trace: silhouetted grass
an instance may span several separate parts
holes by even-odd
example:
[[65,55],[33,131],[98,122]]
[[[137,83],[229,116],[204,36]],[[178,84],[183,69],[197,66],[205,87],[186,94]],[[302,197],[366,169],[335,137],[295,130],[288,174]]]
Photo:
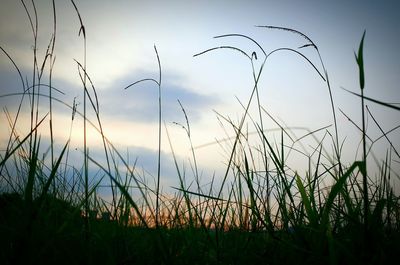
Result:
[[[157,84],[159,95],[159,148],[155,188],[148,185],[148,176],[138,171],[113,145],[103,132],[100,114],[101,103],[86,66],[86,30],[76,4],[71,0],[80,22],[84,53],[83,63],[76,61],[82,83],[84,103],[83,111],[78,111],[75,101],[71,105],[54,96],[51,78],[54,65],[56,34],[56,6],[53,0],[54,27],[45,57],[41,63],[37,55],[38,18],[34,0],[30,9],[22,2],[30,22],[34,39],[32,80],[26,81],[13,58],[4,47],[0,49],[20,75],[22,92],[5,96],[22,97],[14,117],[5,109],[10,129],[10,134],[5,149],[0,155],[0,260],[2,264],[388,264],[395,263],[400,245],[400,200],[390,183],[400,175],[392,170],[393,155],[399,158],[398,152],[368,108],[366,113],[364,99],[398,111],[396,106],[364,96],[365,83],[363,55],[364,33],[355,59],[359,68],[360,94],[352,92],[361,98],[362,127],[357,126],[362,134],[363,155],[361,160],[347,164],[342,161],[335,106],[327,72],[317,46],[307,35],[294,29],[271,26],[259,26],[264,30],[280,30],[299,35],[307,42],[299,48],[282,47],[267,53],[257,41],[243,34],[226,34],[215,38],[241,38],[247,40],[260,51],[247,52],[241,48],[227,45],[208,49],[195,55],[199,56],[215,51],[225,50],[238,52],[249,60],[253,73],[252,93],[247,102],[241,104],[243,114],[238,123],[218,113],[217,117],[226,131],[233,130],[235,135],[220,145],[227,150],[226,170],[224,176],[214,176],[210,185],[206,189],[200,182],[195,150],[191,141],[190,119],[179,101],[186,124],[178,124],[184,129],[190,142],[192,173],[188,172],[179,166],[170,137],[166,128],[179,186],[175,188],[176,194],[161,194],[160,186],[162,110],[160,57],[155,47],[159,70],[159,79],[145,78],[130,85],[149,80]],[[326,84],[333,114],[334,135],[325,127],[312,131],[299,138],[270,115],[262,105],[259,96],[259,81],[269,56],[279,52],[289,52],[304,59],[316,72]],[[65,143],[55,143],[53,131],[53,104],[62,104],[70,108],[72,114],[71,127],[76,115],[84,120],[83,165],[69,165],[69,140]],[[379,176],[373,177],[366,172],[369,159],[367,130],[365,124],[366,115],[370,116],[390,145],[387,155],[379,164]],[[87,125],[96,129],[101,137],[104,151],[104,161],[98,161],[91,156],[87,144]],[[308,159],[308,170],[303,177],[286,163],[291,152],[299,152]],[[16,130],[25,97],[29,99],[30,131],[25,135],[20,135]],[[110,180],[111,199],[107,201],[97,194],[104,177]],[[265,125],[265,119],[270,119],[279,127],[280,141],[272,140]],[[296,149],[295,144],[310,136],[316,142],[311,152]],[[49,120],[50,144],[46,147],[38,130]],[[320,60],[317,65],[301,52],[305,49],[314,49]],[[89,179],[89,164],[98,168],[100,176],[94,180]],[[48,100],[48,114],[40,116],[42,99]],[[88,111],[94,111],[96,122],[88,120]],[[249,112],[251,105],[256,106],[256,118]],[[315,133],[325,131],[325,135],[321,140]],[[254,134],[258,136],[255,143],[249,136]],[[215,184],[215,178],[223,179],[220,185]],[[187,183],[191,173],[195,182]],[[45,75],[49,77],[48,83],[42,82]],[[333,147],[333,154],[326,151]],[[255,60],[262,62],[256,67]],[[376,142],[371,141],[369,148]]]

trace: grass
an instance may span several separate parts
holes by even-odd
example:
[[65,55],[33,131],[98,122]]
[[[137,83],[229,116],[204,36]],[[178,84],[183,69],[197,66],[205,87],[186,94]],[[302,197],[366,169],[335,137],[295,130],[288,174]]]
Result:
[[[159,79],[146,78],[133,83],[129,87],[143,81],[155,82],[159,93],[159,142],[158,171],[155,187],[150,186],[146,175],[142,174],[116,149],[103,132],[100,111],[101,104],[86,66],[86,55],[82,63],[77,61],[84,99],[83,110],[78,110],[75,102],[70,105],[54,96],[51,78],[54,65],[56,34],[56,6],[53,0],[54,30],[44,59],[40,63],[37,53],[38,19],[34,0],[30,9],[22,2],[31,25],[34,40],[33,55],[33,75],[30,81],[24,78],[18,66],[4,47],[0,47],[19,75],[23,92],[11,96],[22,98],[14,116],[4,107],[11,131],[5,149],[0,155],[0,234],[0,259],[3,264],[384,264],[395,263],[400,245],[400,200],[390,183],[400,175],[391,168],[393,157],[399,158],[397,150],[365,104],[367,100],[398,111],[398,107],[364,96],[365,86],[363,51],[365,31],[355,57],[359,69],[360,93],[361,105],[362,124],[359,128],[362,135],[363,154],[361,159],[348,164],[342,162],[336,111],[328,74],[317,46],[308,36],[294,29],[271,26],[259,26],[263,30],[279,30],[298,35],[305,40],[305,44],[297,49],[282,47],[267,53],[254,39],[242,34],[221,35],[215,38],[242,38],[255,45],[259,52],[250,54],[239,48],[227,45],[209,49],[194,56],[204,56],[209,53],[224,50],[237,52],[248,59],[252,68],[254,81],[250,98],[244,103],[240,102],[244,112],[238,123],[217,113],[217,117],[226,131],[233,130],[236,134],[222,146],[227,152],[226,170],[224,176],[216,176],[206,189],[200,181],[195,150],[191,142],[190,122],[184,107],[180,103],[186,124],[177,124],[185,130],[191,145],[193,182],[187,183],[190,173],[179,167],[170,137],[167,133],[179,183],[175,194],[163,194],[160,189],[162,110],[161,58],[154,46],[159,68]],[[302,142],[268,113],[262,105],[259,96],[259,81],[270,54],[288,52],[300,57],[316,71],[326,85],[331,104],[334,132],[325,127],[304,135],[316,140],[311,152],[295,149],[295,143]],[[72,113],[71,128],[76,116],[84,120],[83,165],[69,165],[69,143],[55,143],[53,132],[53,104],[62,104],[70,108]],[[368,150],[375,142],[369,140],[365,124],[367,115],[372,118],[389,145],[387,156],[378,160],[379,176],[370,176],[367,169],[371,154]],[[87,126],[94,127],[101,136],[104,153],[104,162],[97,161],[90,154],[87,142]],[[308,172],[302,176],[288,166],[287,159],[293,151],[300,153],[308,160]],[[28,135],[19,135],[16,129],[26,97],[30,111],[30,129]],[[280,143],[271,138],[264,126],[266,119],[272,120],[279,128]],[[98,195],[103,179],[108,179],[112,197],[108,202]],[[86,54],[86,30],[77,5],[71,1],[79,19],[81,36]],[[50,145],[45,147],[39,131],[49,121]],[[318,55],[319,63],[313,62],[301,52],[305,49],[313,49]],[[89,180],[89,166],[96,166],[101,175],[95,180]],[[42,116],[43,99],[48,100],[48,108]],[[89,110],[95,113],[96,123],[88,119]],[[250,112],[250,106],[256,106],[257,113],[254,118]],[[325,135],[321,140],[315,133],[325,131]],[[258,135],[257,141],[250,140],[250,134]],[[44,75],[49,77],[49,83],[43,81]],[[215,184],[217,178],[222,180],[220,185]],[[140,196],[131,192],[134,188]]]

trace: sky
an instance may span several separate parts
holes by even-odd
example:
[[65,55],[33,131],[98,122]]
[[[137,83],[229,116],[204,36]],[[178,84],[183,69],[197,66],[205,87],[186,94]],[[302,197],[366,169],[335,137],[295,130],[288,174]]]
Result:
[[[84,0],[75,1],[85,27],[87,40],[87,71],[95,87],[99,101],[101,119],[105,134],[121,153],[128,154],[131,161],[137,160],[137,166],[153,176],[157,173],[158,127],[158,88],[155,82],[143,82],[125,89],[129,85],[144,78],[158,79],[159,75],[155,45],[161,62],[162,120],[162,167],[163,183],[166,188],[175,185],[177,180],[172,151],[177,155],[180,166],[190,172],[190,143],[195,147],[197,162],[205,183],[215,174],[218,178],[225,168],[227,153],[216,142],[234,135],[234,130],[220,117],[228,117],[237,124],[243,114],[242,104],[248,102],[253,86],[252,62],[240,53],[231,49],[219,49],[194,57],[193,55],[214,47],[234,46],[251,55],[254,51],[259,59],[253,61],[256,72],[261,67],[262,52],[254,43],[243,37],[212,38],[225,34],[243,34],[257,41],[267,53],[279,47],[297,48],[308,43],[306,39],[286,31],[274,30],[256,26],[270,25],[290,28],[303,32],[316,44],[328,73],[337,112],[340,140],[345,142],[342,155],[350,162],[360,157],[360,133],[351,121],[361,125],[360,100],[342,88],[359,93],[358,71],[354,55],[365,29],[364,59],[366,78],[365,96],[395,104],[400,102],[400,54],[398,50],[400,35],[399,2],[393,1],[356,0],[352,1],[318,1],[314,0],[294,1],[158,1],[127,1]],[[270,114],[287,127],[298,137],[333,123],[329,95],[326,83],[306,60],[292,52],[283,51],[272,54],[264,66],[259,85],[261,104]],[[63,93],[54,92],[57,98],[71,106],[75,100],[78,111],[83,111],[83,91],[76,61],[84,63],[83,37],[78,35],[80,26],[78,17],[70,1],[56,1],[57,27],[55,49],[56,59],[51,83]],[[33,38],[28,18],[21,2],[12,0],[1,0],[0,21],[0,45],[13,59],[27,80],[32,81],[32,66]],[[77,118],[71,126],[72,110],[57,102],[54,106],[54,136],[58,145],[62,146],[71,134],[71,150],[75,150],[75,161],[79,163],[79,156],[82,152],[82,119]],[[38,57],[42,61],[53,30],[52,1],[35,1],[38,14]],[[0,95],[22,92],[21,82],[14,67],[5,54],[0,53]],[[399,112],[368,102],[369,109],[385,132],[399,125]],[[89,147],[94,157],[101,160],[102,144],[99,134],[93,130],[88,130]],[[2,96],[0,105],[15,115],[20,96]],[[22,135],[28,133],[30,118],[26,101],[17,127]],[[0,114],[0,149],[4,150],[9,131],[5,113]],[[300,50],[323,74],[323,69],[315,49],[307,47]],[[368,132],[371,139],[377,139],[382,133],[369,117]],[[381,139],[373,147],[378,157],[385,153],[388,143],[386,139]],[[395,147],[400,148],[400,133],[396,130],[387,135]],[[271,119],[265,118],[265,127],[272,130],[278,127]],[[186,126],[185,112],[190,124],[190,140],[185,129],[175,123]],[[301,168],[304,161],[293,156],[294,166]],[[47,114],[47,100],[42,100],[41,115]],[[49,138],[48,124],[41,132],[44,139]],[[25,1],[29,11],[33,14],[31,2]],[[256,109],[251,109],[251,116],[257,119]],[[399,166],[399,157],[394,156],[394,165]],[[167,131],[170,137],[173,149],[168,142]],[[95,121],[93,110],[89,115]],[[316,136],[323,138],[323,131]]]

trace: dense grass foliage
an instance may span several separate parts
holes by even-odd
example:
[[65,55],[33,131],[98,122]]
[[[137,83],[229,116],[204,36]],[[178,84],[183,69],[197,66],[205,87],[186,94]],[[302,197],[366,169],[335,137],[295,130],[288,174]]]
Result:
[[[400,175],[391,168],[393,157],[400,158],[385,132],[381,132],[389,144],[387,156],[379,160],[379,176],[371,176],[367,170],[370,159],[368,136],[365,125],[365,99],[399,112],[398,107],[364,96],[365,84],[363,53],[365,32],[355,57],[359,69],[360,93],[362,124],[359,128],[362,135],[363,154],[361,159],[350,163],[343,162],[341,158],[342,143],[339,136],[335,106],[327,71],[316,44],[306,35],[294,29],[262,25],[261,30],[279,30],[300,36],[306,42],[299,49],[279,48],[268,53],[251,37],[239,34],[221,35],[216,38],[242,38],[257,46],[258,51],[250,54],[238,47],[224,46],[209,49],[194,55],[199,56],[222,49],[236,51],[247,58],[252,66],[254,81],[250,98],[243,105],[243,115],[238,123],[218,114],[227,127],[235,132],[235,137],[228,144],[228,155],[225,174],[214,177],[222,180],[203,187],[200,183],[195,150],[192,145],[193,181],[187,179],[190,174],[180,167],[171,144],[171,152],[175,162],[178,185],[175,194],[162,194],[160,187],[160,152],[162,129],[162,98],[161,59],[155,47],[159,69],[159,79],[143,79],[131,84],[150,81],[157,85],[159,94],[159,140],[158,173],[154,187],[149,186],[145,173],[139,173],[112,144],[103,132],[100,114],[101,101],[86,69],[86,53],[81,61],[76,61],[82,83],[83,109],[79,111],[75,102],[70,105],[54,96],[51,78],[55,59],[54,49],[56,41],[56,7],[53,0],[54,30],[43,61],[36,54],[38,33],[36,8],[29,8],[22,2],[32,26],[34,40],[33,55],[34,59],[32,80],[28,81],[5,48],[1,46],[2,56],[10,61],[20,76],[23,92],[12,97],[22,97],[16,112],[4,111],[9,122],[10,134],[0,157],[0,264],[9,264],[393,264],[397,264],[397,252],[400,247],[400,197],[393,191],[392,182]],[[309,159],[308,172],[302,176],[286,164],[288,154],[294,150],[293,144],[302,139],[296,139],[263,108],[259,98],[259,82],[264,66],[270,55],[282,51],[289,52],[304,59],[305,64],[310,64],[326,85],[332,108],[333,132],[327,127],[309,133],[310,138],[320,131],[326,132],[322,140],[315,136],[316,142],[311,153],[302,153]],[[72,117],[83,118],[83,163],[75,166],[69,162],[69,143],[55,143],[53,132],[53,104],[63,104],[71,109]],[[95,128],[101,137],[105,161],[98,161],[90,155],[87,140],[87,125]],[[28,135],[19,135],[16,128],[25,113],[19,112],[27,101],[29,106],[30,128]],[[272,119],[280,129],[281,139],[277,141],[268,135],[264,126],[266,119]],[[78,8],[71,0],[79,19],[83,48],[86,52],[86,30]],[[111,198],[107,201],[99,195],[100,185],[108,180]],[[305,49],[313,49],[321,61],[313,62],[301,52]],[[42,140],[39,130],[49,124],[49,141]],[[185,110],[181,105],[187,123],[182,126],[191,140],[190,124]],[[95,166],[101,177],[90,180],[89,167]],[[256,142],[249,140],[249,129],[252,125],[258,137]],[[87,119],[89,111],[95,114],[95,121]],[[255,106],[256,115],[250,115],[250,106]],[[44,101],[48,109],[43,112]]]

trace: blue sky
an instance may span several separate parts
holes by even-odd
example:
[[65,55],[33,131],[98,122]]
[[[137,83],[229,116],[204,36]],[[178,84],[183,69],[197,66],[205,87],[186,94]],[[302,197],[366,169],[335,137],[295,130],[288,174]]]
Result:
[[[188,169],[189,142],[183,130],[172,122],[185,123],[184,117],[177,100],[181,101],[189,117],[194,147],[227,137],[216,116],[215,111],[238,121],[243,112],[237,99],[246,103],[252,88],[252,72],[249,60],[231,50],[218,50],[196,57],[192,55],[210,48],[225,45],[236,46],[250,53],[261,54],[255,45],[241,38],[212,39],[217,35],[235,33],[248,35],[260,43],[267,52],[279,47],[296,48],[306,43],[305,39],[291,33],[254,27],[256,25],[270,25],[288,27],[304,32],[316,43],[329,73],[335,104],[356,122],[360,122],[360,104],[357,98],[344,91],[341,87],[358,92],[358,74],[354,56],[364,30],[366,30],[365,47],[366,95],[387,102],[400,103],[400,55],[398,48],[400,34],[399,1],[149,1],[76,1],[87,31],[87,70],[97,89],[105,132],[113,143],[123,150],[129,150],[131,157],[139,157],[139,164],[154,175],[157,144],[157,88],[151,81],[123,90],[128,85],[143,78],[158,78],[158,66],[153,46],[157,45],[162,67],[163,119],[170,133],[174,149]],[[333,123],[327,86],[309,64],[293,53],[283,52],[272,56],[267,61],[260,83],[262,105],[275,117],[290,127],[303,127],[314,130]],[[70,105],[75,97],[79,110],[82,106],[82,88],[74,59],[83,62],[82,38],[78,36],[79,21],[70,1],[56,1],[57,17],[56,63],[52,83],[66,94],[57,96]],[[0,44],[13,58],[28,79],[32,73],[32,34],[21,2],[10,0],[3,0],[0,12]],[[206,177],[224,168],[225,156],[218,144],[198,149],[198,162]],[[39,17],[38,55],[43,57],[52,32],[51,1],[38,1],[37,6]],[[338,112],[341,139],[346,141],[344,153],[349,162],[354,160],[360,135],[346,117]],[[9,60],[1,53],[0,68],[0,95],[21,91],[18,77]],[[61,145],[68,137],[72,111],[62,106],[56,106],[55,136]],[[373,104],[368,105],[384,130],[389,130],[399,124],[398,113]],[[72,147],[81,148],[81,120],[74,123]],[[162,150],[165,163],[172,163],[171,152],[164,129]],[[0,106],[13,110],[18,97],[0,98]],[[305,48],[303,52],[322,70],[315,49]],[[5,117],[1,114],[0,139],[3,143],[8,134]],[[100,137],[94,131],[89,144],[93,150],[101,147]],[[168,179],[165,183],[173,183],[174,168],[166,164],[164,172]],[[19,125],[19,130],[26,133],[29,116],[25,114]],[[400,136],[398,130],[389,136],[395,146],[400,147]],[[381,134],[369,119],[369,131],[373,139]],[[299,136],[306,134],[307,130],[293,130]],[[266,127],[273,129],[277,126],[269,120]],[[377,146],[377,153],[385,150]],[[228,128],[228,136],[234,132]]]

